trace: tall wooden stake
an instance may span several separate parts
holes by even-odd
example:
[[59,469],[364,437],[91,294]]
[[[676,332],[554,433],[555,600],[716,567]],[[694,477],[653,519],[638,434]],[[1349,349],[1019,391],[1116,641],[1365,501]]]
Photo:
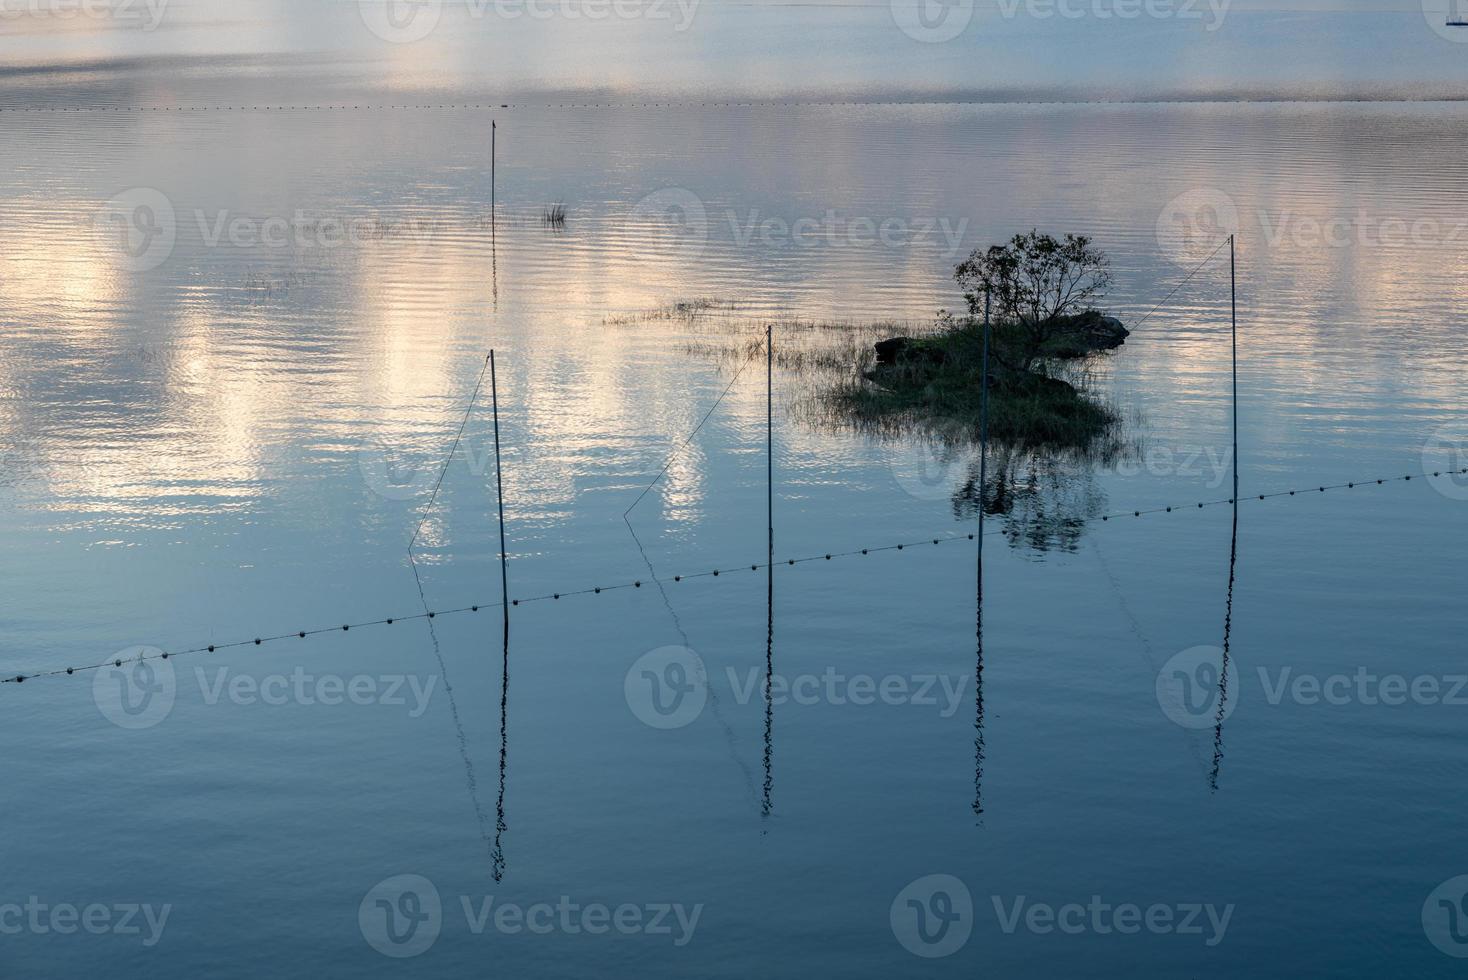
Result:
[[492,268],[492,293],[494,306],[497,311],[498,287],[497,289],[497,224],[496,201],[496,161],[497,151],[496,144],[497,128],[496,123],[492,118],[491,153],[491,246]]
[[1233,477],[1232,514],[1229,571],[1216,708],[1213,757],[1209,777],[1210,790],[1217,793],[1223,752],[1222,743],[1222,729],[1227,710],[1228,686],[1231,652],[1231,625],[1238,545],[1239,474],[1238,465],[1238,390],[1235,238],[1230,234],[1231,340]]
[[509,629],[509,609],[507,569],[507,561],[500,440],[500,433],[497,396],[497,383],[495,367],[495,352],[490,350],[490,373],[491,377],[495,447],[497,493],[502,583],[504,634],[506,648],[508,647]]
[[975,792],[973,810],[977,816],[983,813],[981,785],[985,752],[983,686],[983,636],[982,632],[983,588],[984,511],[987,477],[988,405],[990,325],[990,292],[986,289],[982,339],[980,447],[981,453],[978,503],[979,507],[977,536],[976,599],[975,734]]
[[767,324],[767,579],[767,640],[765,685],[764,780],[763,787],[762,812],[767,815],[772,811],[772,735],[773,713],[772,686],[773,652],[773,597],[774,541],[773,518],[773,420],[772,382],[773,360],[773,326]]
[[507,769],[507,710],[509,675],[510,628],[507,563],[499,421],[494,351],[489,354],[493,414],[502,583],[502,613],[503,629],[499,775],[496,832],[492,858],[494,880],[500,881],[504,873],[505,861],[501,838],[507,827],[504,815],[504,804]]
[[978,624],[980,631],[982,626],[982,568],[984,508],[984,497],[986,490],[987,464],[990,324],[990,292],[985,289],[985,308],[982,338],[981,387],[981,416],[980,435],[981,449],[979,495],[978,568],[978,595],[979,599]]
[[[979,519],[981,531],[984,514],[982,503],[986,477],[988,428],[989,362],[990,327],[990,293],[986,288],[982,346],[981,385],[981,432],[980,497]],[[979,549],[982,553],[983,539],[981,534],[979,538]]]
[[1236,296],[1235,241],[1234,235],[1230,235],[1231,327],[1232,387],[1233,497],[1237,500],[1239,491],[1238,450],[1238,383],[1237,360],[1237,317]]

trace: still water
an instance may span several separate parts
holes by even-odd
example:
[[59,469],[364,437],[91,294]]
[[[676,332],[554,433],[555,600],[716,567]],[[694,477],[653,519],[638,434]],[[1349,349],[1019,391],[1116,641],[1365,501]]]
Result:
[[[204,91],[111,63],[97,74],[17,72],[6,104],[94,110],[0,113],[0,499],[3,672],[26,674],[163,650],[246,643],[124,669],[3,685],[9,832],[0,848],[4,976],[464,976],[1131,976],[1454,975],[1454,935],[1423,929],[1433,889],[1467,871],[1461,580],[1468,487],[1430,472],[1462,461],[1468,105],[1454,104],[808,105],[561,107],[552,95],[492,111],[472,84],[441,109],[94,111],[98,104],[187,105]],[[1066,533],[988,537],[984,548],[983,759],[976,771],[975,522],[960,496],[973,462],[829,425],[801,409],[811,378],[785,364],[773,372],[773,593],[766,571],[766,371],[705,354],[774,331],[777,350],[811,344],[810,322],[926,321],[961,304],[950,269],[967,252],[1030,228],[1091,234],[1113,261],[1112,311],[1135,331],[1095,372],[1098,392],[1125,415],[1140,456],[1065,473],[1024,511]],[[511,598],[643,584],[513,606],[505,678],[490,381],[465,413],[494,349]],[[1181,705],[1158,695],[1158,679],[1208,680],[1184,652],[1223,644],[1226,612],[1233,674],[1221,729],[1207,690]],[[1199,264],[1230,229],[1238,232],[1238,457],[1232,450],[1227,249]],[[234,66],[211,104],[257,104],[283,84]],[[102,907],[97,932],[55,929],[56,906]],[[230,47],[220,30],[170,33],[166,45]],[[39,65],[47,43],[77,59],[78,39],[46,35],[21,47]],[[281,104],[341,104],[314,81]],[[943,542],[824,561],[821,555],[940,538]],[[768,713],[762,691],[767,657],[781,686]],[[698,317],[666,312],[694,300],[718,301]],[[339,629],[479,604],[481,610]],[[409,84],[383,102],[425,103]]]

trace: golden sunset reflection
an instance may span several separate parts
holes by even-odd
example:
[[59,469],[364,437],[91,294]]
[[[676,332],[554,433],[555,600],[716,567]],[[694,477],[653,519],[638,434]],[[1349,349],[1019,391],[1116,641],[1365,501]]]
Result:
[[[705,223],[693,230],[638,211],[640,200],[676,179],[628,190],[626,172],[594,176],[562,231],[540,225],[540,203],[575,185],[584,160],[664,160],[610,129],[557,146],[546,121],[524,116],[507,142],[500,220],[488,227],[483,118],[443,116],[453,135],[451,159],[432,166],[403,144],[368,170],[347,162],[376,138],[371,121],[321,116],[320,153],[290,159],[289,194],[235,185],[213,206],[203,182],[174,193],[178,240],[157,268],[134,269],[114,237],[92,229],[108,195],[143,183],[131,157],[100,156],[85,177],[9,201],[0,260],[0,298],[19,344],[64,354],[0,360],[0,389],[20,393],[0,415],[0,437],[13,444],[41,444],[55,511],[174,516],[262,501],[303,472],[353,466],[358,448],[376,439],[425,467],[441,454],[488,348],[498,349],[502,413],[521,438],[510,503],[528,513],[565,513],[585,490],[586,467],[606,468],[630,488],[652,475],[726,385],[731,368],[689,354],[708,327],[644,316],[680,299],[717,298],[735,303],[728,329],[752,338],[769,319],[929,320],[939,307],[960,308],[949,270],[963,252],[1011,233],[1019,212],[1048,227],[1081,227],[1109,246],[1118,277],[1113,306],[1133,323],[1190,270],[1169,259],[1155,228],[1168,200],[1199,187],[1222,194],[1237,207],[1244,385],[1263,425],[1271,406],[1332,397],[1367,363],[1381,392],[1410,385],[1421,405],[1452,399],[1468,349],[1443,308],[1468,302],[1468,284],[1451,261],[1452,217],[1437,195],[1338,162],[1354,126],[1348,113],[1317,124],[1318,163],[1308,155],[1292,165],[1313,174],[1310,185],[1216,155],[1213,129],[1247,122],[1237,157],[1255,161],[1278,135],[1267,109],[1212,115],[1144,180],[1129,134],[1155,113],[1117,111],[1104,128],[1072,112],[934,111],[925,184],[904,184],[878,208],[870,197],[921,156],[912,140],[887,157],[842,155],[831,203],[811,193],[836,150],[820,150],[759,168],[700,200]],[[1121,398],[1138,385],[1163,402],[1213,404],[1227,363],[1226,268],[1216,263],[1189,283],[1105,367]],[[328,248],[307,236],[284,247],[199,239],[218,215],[257,222],[300,210],[317,217],[366,217],[387,231]],[[706,511],[715,450],[702,437],[676,458],[656,492],[656,523],[691,527]],[[1075,139],[1093,155],[1109,146],[1132,178],[1105,177],[1106,194],[1065,198],[1084,163],[1055,149]],[[763,413],[756,370],[733,387],[709,428],[740,431]],[[43,410],[46,385],[77,385],[98,372],[111,381],[62,415]],[[1419,182],[1446,192],[1462,181],[1442,165],[1455,144],[1439,140],[1420,162]],[[468,430],[465,460],[480,487],[491,479],[483,411]],[[821,117],[825,144],[853,146],[871,111]],[[780,438],[794,455],[814,458],[832,435],[790,424]],[[714,173],[738,144],[738,127],[697,146]],[[173,126],[208,171],[220,124],[211,120],[206,137]],[[910,238],[885,244],[860,229],[898,218]],[[1443,121],[1407,110],[1393,125],[1437,133]],[[21,161],[46,147],[44,135],[10,150]],[[963,182],[977,152],[989,155],[971,188]],[[934,231],[941,217],[963,232],[956,243]],[[818,232],[797,240],[788,231],[803,218]],[[436,522],[424,531],[430,545],[450,532]],[[766,138],[786,124],[761,117]],[[269,120],[241,123],[257,138]],[[1364,400],[1342,416],[1371,411]]]

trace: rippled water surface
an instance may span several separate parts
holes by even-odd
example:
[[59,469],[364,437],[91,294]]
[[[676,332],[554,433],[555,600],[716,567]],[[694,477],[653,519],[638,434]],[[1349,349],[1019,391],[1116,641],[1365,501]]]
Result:
[[[221,648],[148,663],[155,700],[119,699],[129,670],[40,677],[2,686],[8,766],[0,902],[171,906],[161,938],[29,928],[3,938],[0,961],[13,976],[390,976],[406,969],[515,976],[1296,975],[1453,975],[1422,927],[1428,893],[1468,868],[1462,836],[1464,711],[1449,694],[1462,672],[1464,485],[1436,472],[1464,462],[1468,107],[1453,103],[660,105],[578,108],[544,94],[501,109],[479,79],[432,109],[412,83],[361,109],[341,109],[333,88],[216,65],[193,85],[118,62],[74,72],[87,38],[40,33],[19,60],[74,68],[12,73],[0,112],[0,500],[3,672],[21,676],[163,649]],[[809,411],[813,376],[787,359],[773,371],[773,599],[764,567],[767,496],[765,368],[716,354],[773,332],[778,352],[805,350],[840,332],[811,323],[923,322],[962,305],[950,269],[967,252],[1031,227],[1090,234],[1112,259],[1111,309],[1134,333],[1094,374],[1141,455],[1046,475],[1010,518],[986,521],[981,765],[976,770],[975,519],[962,494],[973,460],[854,432]],[[894,933],[904,887],[934,873],[957,877],[971,895],[970,939],[946,959],[917,960]],[[474,926],[487,896],[499,905],[697,906],[697,923],[669,931]],[[1013,908],[1093,902],[1230,909],[1227,925],[1103,932],[1010,923]],[[378,955],[373,888],[397,875],[423,875],[442,900],[435,942],[414,961]],[[1158,677],[1206,681],[1183,652],[1225,642],[1236,673],[1226,719],[1158,700]],[[641,685],[679,677],[649,651],[692,647],[708,671],[705,705],[669,729]],[[509,580],[514,605],[505,661],[490,381],[465,411],[494,349]],[[1239,456],[1232,456],[1228,249],[1205,257],[1237,230]],[[224,31],[178,27],[163,49],[237,50]],[[1404,704],[1360,692],[1357,673],[1419,682]],[[1277,691],[1300,676],[1354,678],[1344,698]],[[765,710],[766,654],[794,693]],[[125,59],[127,38],[101,33],[92,60]],[[842,80],[817,51],[813,90]],[[334,69],[340,91],[361,89],[349,58]],[[1434,59],[1455,52],[1412,17]]]

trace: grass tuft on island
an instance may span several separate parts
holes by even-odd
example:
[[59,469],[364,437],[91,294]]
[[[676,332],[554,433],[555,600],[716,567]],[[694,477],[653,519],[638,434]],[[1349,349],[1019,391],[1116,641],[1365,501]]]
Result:
[[[1127,333],[1120,323],[1093,310],[1050,323],[1043,345],[1034,349],[1034,332],[1019,320],[992,323],[990,335],[988,420],[990,437],[1000,442],[1037,448],[1086,449],[1120,420],[1115,412],[1084,393],[1085,360],[1101,351],[1119,346]],[[856,422],[876,428],[931,427],[939,423],[947,433],[978,438],[982,406],[983,326],[972,319],[947,319],[933,335],[894,338],[875,344],[876,363],[858,377],[837,385],[828,394],[833,406]]]

